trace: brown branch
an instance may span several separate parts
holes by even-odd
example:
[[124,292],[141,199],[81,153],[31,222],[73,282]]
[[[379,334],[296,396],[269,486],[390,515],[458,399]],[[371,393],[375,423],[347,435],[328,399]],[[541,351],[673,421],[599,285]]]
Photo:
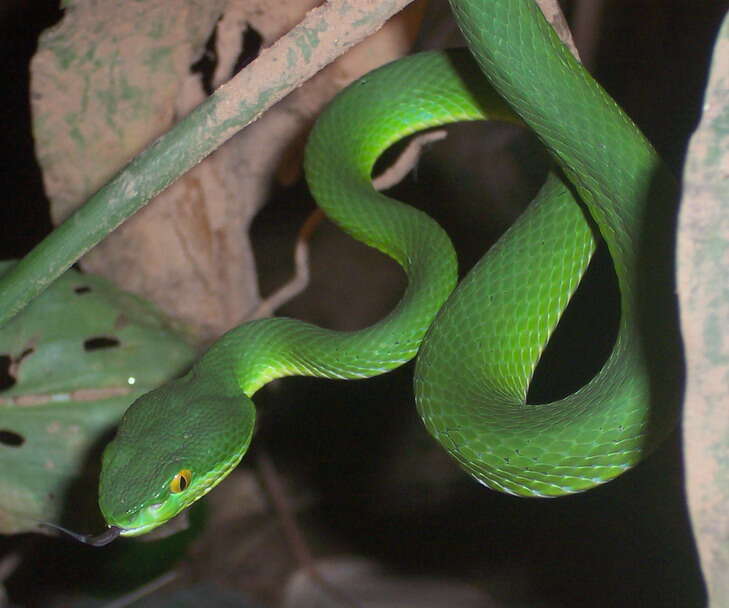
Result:
[[[218,89],[217,93],[221,94],[220,107],[217,117],[222,121],[229,120],[238,121],[241,106],[260,108],[248,122],[252,122],[265,110],[319,71],[351,47],[379,29],[386,20],[409,4],[413,0],[330,0],[308,13],[303,21],[269,48],[264,50],[248,67]],[[235,125],[230,136],[240,130],[241,126]]]
[[361,608],[359,603],[323,578],[317,569],[315,560],[301,531],[286,491],[283,486],[281,479],[272,461],[265,450],[261,449],[258,453],[257,464],[259,473],[290,546],[293,554],[298,564],[315,583],[341,605],[351,608]]
[[139,600],[148,596],[158,591],[164,587],[171,584],[181,577],[179,570],[171,570],[159,576],[151,581],[128,593],[118,598],[111,602],[104,604],[104,608],[126,608]]

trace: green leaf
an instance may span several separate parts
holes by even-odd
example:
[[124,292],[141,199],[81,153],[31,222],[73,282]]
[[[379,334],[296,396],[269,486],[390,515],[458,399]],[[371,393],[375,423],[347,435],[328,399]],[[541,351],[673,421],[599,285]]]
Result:
[[[100,451],[106,438],[128,406],[139,396],[185,370],[195,358],[194,350],[180,329],[172,327],[153,306],[136,296],[120,291],[103,279],[71,270],[60,277],[51,288],[32,302],[22,314],[0,329],[0,503],[0,533],[15,533],[33,530],[39,521],[83,522],[95,515],[96,473]],[[0,262],[0,274],[4,273],[13,263]]]

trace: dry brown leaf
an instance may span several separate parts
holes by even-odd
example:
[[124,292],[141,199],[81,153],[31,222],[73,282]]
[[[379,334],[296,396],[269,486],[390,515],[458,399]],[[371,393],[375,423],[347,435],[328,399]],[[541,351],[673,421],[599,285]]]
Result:
[[[106,2],[76,2],[59,26],[44,36],[44,44],[33,62],[33,88],[36,140],[47,192],[53,203],[53,219],[57,223],[132,157],[204,99],[199,75],[190,73],[189,66],[199,57],[218,17],[216,86],[228,79],[241,50],[242,33],[249,26],[261,35],[263,47],[273,44],[319,2],[312,0],[271,3],[264,0],[227,0],[200,6],[180,0],[170,0],[162,5],[141,3],[130,6]],[[211,339],[239,322],[260,303],[255,264],[248,235],[251,220],[266,201],[276,170],[288,183],[299,173],[303,138],[320,110],[342,86],[378,65],[406,53],[413,42],[422,9],[414,8],[393,19],[380,31],[288,97],[178,181],[82,259],[84,269],[104,275],[122,287],[152,299],[167,312],[192,324],[203,339]],[[134,97],[127,107],[124,91],[134,90]],[[98,92],[108,88],[106,98]],[[79,63],[84,70],[73,70]]]

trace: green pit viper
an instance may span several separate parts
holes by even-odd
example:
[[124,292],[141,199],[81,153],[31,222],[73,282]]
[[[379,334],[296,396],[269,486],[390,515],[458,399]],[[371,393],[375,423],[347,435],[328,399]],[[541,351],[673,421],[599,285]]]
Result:
[[[583,491],[614,478],[636,464],[670,432],[676,421],[676,376],[666,354],[674,349],[670,321],[659,323],[662,308],[671,309],[671,219],[675,214],[676,183],[644,136],[561,43],[533,0],[450,0],[469,50],[424,53],[405,58],[368,74],[342,92],[320,117],[306,145],[305,172],[311,190],[326,215],[353,237],[387,254],[403,266],[409,284],[397,307],[377,324],[355,332],[336,332],[282,317],[245,323],[222,336],[185,375],[143,396],[128,409],[112,442],[104,450],[98,503],[109,528],[100,535],[81,539],[99,545],[118,537],[143,534],[166,522],[216,486],[241,460],[251,441],[257,414],[251,397],[270,380],[294,375],[355,379],[382,374],[417,356],[414,381],[417,409],[428,430],[468,473],[489,488],[521,496],[550,497]],[[417,131],[452,122],[485,119],[527,124],[544,144],[557,165],[534,201],[453,292],[457,279],[456,257],[448,236],[428,215],[376,192],[370,176],[378,156],[397,140]],[[579,391],[551,404],[527,404],[527,388],[540,356],[594,251],[596,230],[605,241],[613,261],[621,295],[621,315],[615,346],[600,372]]]

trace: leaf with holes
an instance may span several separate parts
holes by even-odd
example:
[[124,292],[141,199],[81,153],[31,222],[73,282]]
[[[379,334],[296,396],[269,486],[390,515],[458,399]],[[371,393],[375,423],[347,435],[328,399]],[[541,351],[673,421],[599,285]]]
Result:
[[[16,533],[35,529],[38,521],[63,522],[83,529],[90,528],[88,518],[96,516],[96,476],[100,452],[109,434],[125,409],[140,395],[184,370],[193,361],[194,351],[181,332],[169,324],[152,305],[133,295],[118,290],[106,280],[71,270],[63,275],[50,289],[30,304],[24,312],[0,330],[0,533]],[[10,264],[0,261],[0,275]]]

